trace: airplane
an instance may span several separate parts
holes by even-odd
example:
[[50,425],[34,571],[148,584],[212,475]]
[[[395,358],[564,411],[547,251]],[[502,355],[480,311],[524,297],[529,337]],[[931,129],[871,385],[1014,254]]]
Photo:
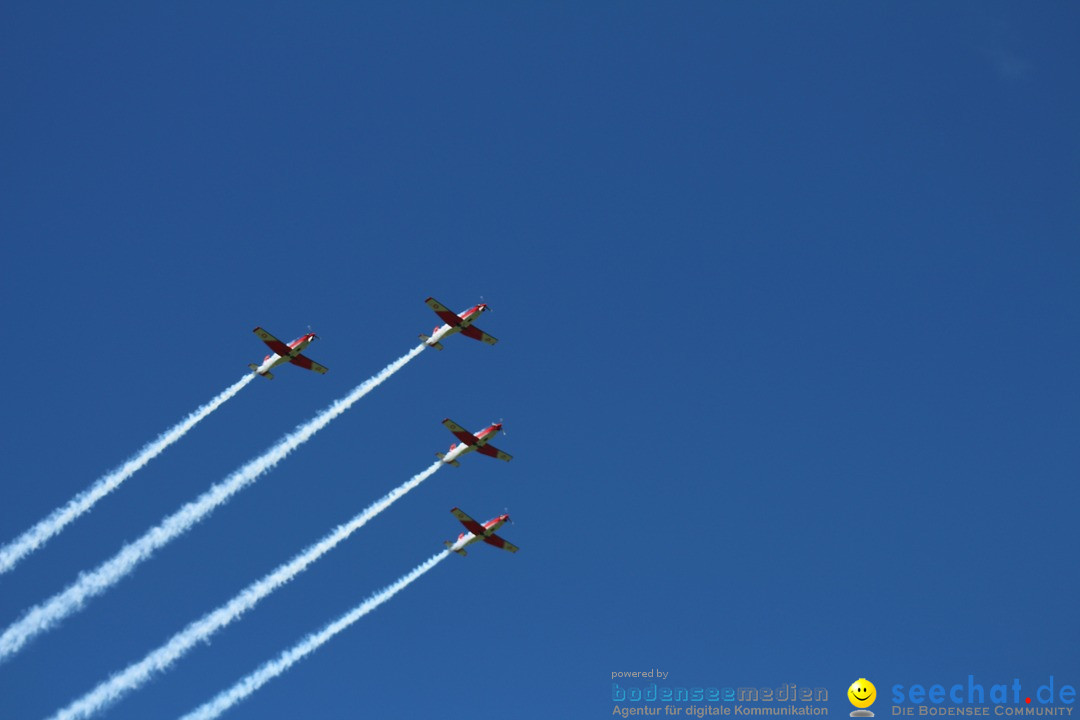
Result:
[[440,340],[453,334],[459,332],[468,337],[493,345],[497,343],[497,339],[472,326],[473,321],[482,313],[489,310],[488,306],[482,303],[468,309],[459,314],[455,314],[446,307],[430,296],[425,302],[443,321],[444,325],[435,327],[431,338],[423,334],[418,335],[426,345],[439,350],[443,349]]
[[258,374],[270,379],[274,377],[270,369],[286,362],[323,374],[327,373],[327,368],[313,361],[300,353],[318,336],[314,333],[310,332],[286,345],[260,327],[256,327],[253,331],[273,352],[265,357],[261,365],[249,364],[249,368]]
[[451,444],[448,454],[436,453],[437,457],[445,463],[459,468],[460,464],[456,459],[462,455],[475,450],[485,455],[507,461],[511,460],[512,456],[488,444],[489,439],[502,430],[502,422],[495,423],[479,431],[474,435],[448,418],[441,422],[462,442]]
[[455,506],[451,511],[469,532],[459,534],[456,541],[444,541],[445,546],[451,551],[463,556],[467,555],[465,547],[477,541],[481,541],[513,553],[517,552],[519,548],[493,533],[510,520],[509,515],[505,513],[484,523],[480,524]]

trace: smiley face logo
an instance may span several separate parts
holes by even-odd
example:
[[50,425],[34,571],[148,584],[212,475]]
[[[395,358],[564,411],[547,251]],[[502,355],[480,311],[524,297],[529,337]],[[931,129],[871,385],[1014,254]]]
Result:
[[863,709],[868,707],[873,704],[876,698],[876,688],[872,683],[864,678],[860,678],[850,686],[847,693],[850,702],[857,708]]

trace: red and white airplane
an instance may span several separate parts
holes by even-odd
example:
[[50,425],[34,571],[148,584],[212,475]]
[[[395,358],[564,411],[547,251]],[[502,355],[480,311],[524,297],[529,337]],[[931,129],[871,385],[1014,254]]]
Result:
[[459,314],[455,314],[446,307],[430,296],[425,302],[443,321],[444,325],[435,327],[431,338],[421,333],[419,336],[427,346],[442,350],[440,340],[453,334],[459,332],[468,337],[493,345],[497,343],[497,339],[472,326],[473,321],[482,313],[489,310],[488,306],[482,303],[468,309]]
[[512,456],[490,445],[488,441],[502,429],[502,423],[495,423],[479,431],[474,435],[447,418],[441,422],[462,442],[451,444],[448,454],[436,453],[437,457],[445,463],[457,467],[461,464],[455,459],[462,455],[475,450],[485,455],[507,461],[511,460]]
[[503,514],[484,523],[480,524],[455,506],[451,511],[469,532],[459,534],[456,541],[443,541],[448,549],[463,556],[467,555],[465,547],[477,541],[482,541],[486,543],[513,553],[517,552],[520,548],[495,535],[495,531],[511,519],[508,514]]
[[313,361],[300,353],[318,336],[310,332],[291,342],[287,345],[282,342],[258,326],[253,332],[271,349],[272,353],[266,356],[261,365],[249,364],[250,368],[256,373],[270,379],[274,379],[270,369],[287,362],[323,374],[327,373],[327,368]]

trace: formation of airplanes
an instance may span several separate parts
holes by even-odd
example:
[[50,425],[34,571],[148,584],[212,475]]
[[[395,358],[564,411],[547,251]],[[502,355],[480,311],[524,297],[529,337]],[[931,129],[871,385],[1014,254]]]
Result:
[[[253,332],[268,346],[271,352],[265,356],[261,364],[250,363],[249,368],[255,373],[269,379],[275,377],[269,370],[286,363],[323,374],[327,373],[327,368],[301,353],[319,336],[310,332],[286,344],[260,327],[256,327]],[[425,302],[445,324],[434,328],[431,336],[420,334],[420,338],[427,347],[443,350],[442,340],[457,333],[493,346],[499,341],[473,325],[474,320],[490,308],[483,302],[456,314],[430,296]],[[473,451],[508,462],[513,457],[489,443],[490,439],[502,431],[502,422],[494,423],[473,434],[448,418],[441,421],[460,442],[451,444],[447,453],[435,453],[443,463],[459,467],[458,457]],[[510,519],[505,513],[481,524],[456,507],[451,510],[468,532],[459,534],[457,541],[444,541],[448,550],[466,556],[465,546],[480,541],[516,554],[519,548],[496,535],[495,531]]]

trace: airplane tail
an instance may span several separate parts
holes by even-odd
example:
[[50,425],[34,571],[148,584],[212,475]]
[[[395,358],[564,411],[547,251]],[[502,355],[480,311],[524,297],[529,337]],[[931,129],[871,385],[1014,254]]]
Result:
[[[451,460],[447,463],[455,467],[460,467],[460,463],[456,460]],[[437,452],[436,455],[440,460],[447,462],[445,459],[445,455],[441,452]]]
[[430,337],[420,333],[419,337],[422,341],[430,347],[432,347],[440,351],[444,349],[441,343],[437,342],[433,343],[429,343]]
[[[269,372],[259,373],[268,379],[272,380],[274,376]],[[258,366],[252,363],[249,363],[249,368],[253,371],[258,371]]]
[[[467,552],[463,549],[459,549],[455,551],[463,557],[467,556]],[[453,544],[451,541],[444,541],[444,545],[448,548],[452,548]]]

